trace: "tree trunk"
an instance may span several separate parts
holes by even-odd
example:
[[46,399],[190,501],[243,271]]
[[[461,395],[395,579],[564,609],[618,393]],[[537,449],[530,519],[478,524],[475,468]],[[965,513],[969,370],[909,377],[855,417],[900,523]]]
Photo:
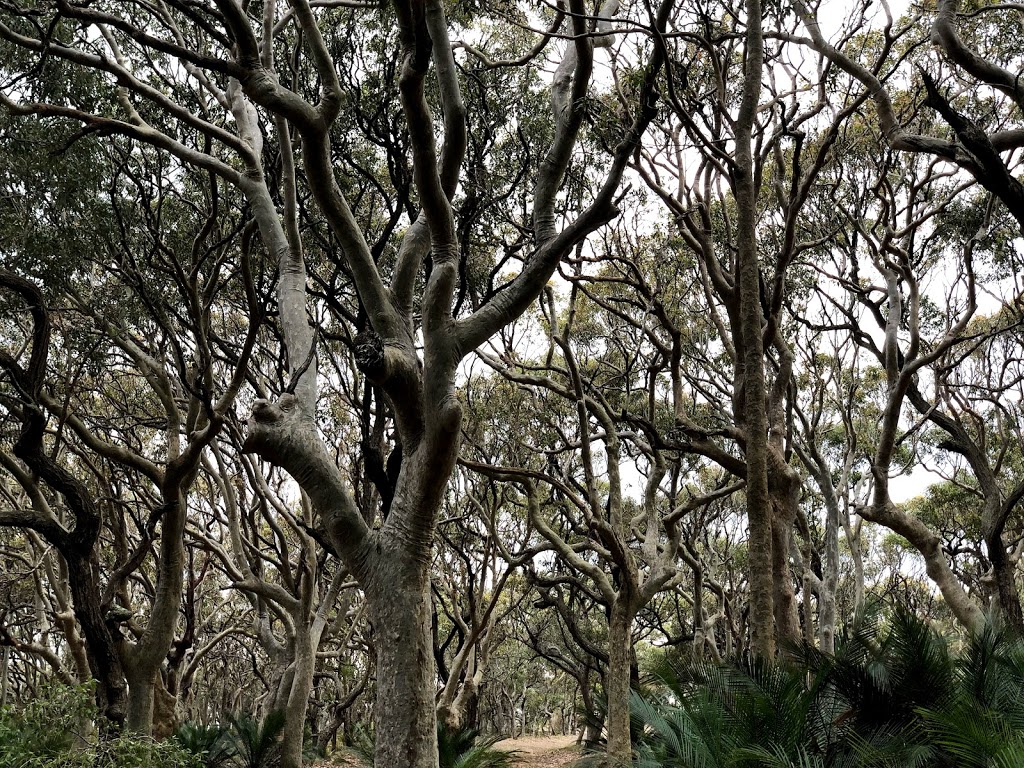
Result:
[[630,765],[632,758],[629,703],[631,687],[633,608],[627,598],[620,598],[613,604],[609,621],[609,661],[604,683],[607,706],[607,766]]
[[465,715],[465,692],[467,687],[474,685],[473,677],[475,672],[476,650],[476,642],[464,647],[456,657],[451,666],[448,680],[442,692],[436,707],[438,720],[444,722],[449,728],[457,729],[462,726]]
[[603,722],[598,722],[600,718],[600,713],[593,700],[593,694],[586,675],[585,675],[580,687],[581,696],[586,714],[584,725],[577,742],[582,744],[585,749],[596,749],[600,741],[601,732],[603,727]]
[[[119,647],[123,665],[129,684],[129,708],[127,726],[130,731],[148,735],[152,735],[154,708],[154,688],[159,671],[172,645],[183,594],[185,561],[184,552],[184,532],[186,513],[184,489],[171,482],[163,491],[165,498],[172,499],[165,506],[161,523],[158,576],[151,611],[144,632],[135,644],[123,643]],[[190,481],[182,480],[183,485],[188,485]]]
[[444,721],[449,728],[456,730],[463,728],[476,728],[476,705],[479,693],[480,680],[483,676],[470,668],[458,689],[458,693],[454,701],[442,708],[438,707],[438,719]]
[[7,703],[9,683],[10,646],[5,645],[0,652],[0,708],[5,707]]
[[179,722],[177,704],[177,697],[169,691],[162,676],[158,674],[155,679],[154,692],[154,702],[152,736],[159,741],[168,738],[177,730]]
[[986,536],[986,542],[998,596],[998,614],[1007,625],[1017,634],[1024,637],[1024,616],[1015,580],[1016,563],[1007,556],[1005,545],[1000,531],[989,531]]
[[789,497],[773,503],[774,514],[772,521],[772,553],[773,605],[777,644],[792,647],[800,645],[801,637],[794,583],[789,560],[793,522],[790,513],[795,511],[787,508]]
[[834,496],[832,502],[827,508],[824,569],[822,588],[818,596],[818,633],[820,650],[828,654],[833,654],[835,649],[835,635],[837,616],[836,591],[838,586],[839,576],[839,509]]
[[849,503],[847,502],[844,509],[843,524],[844,535],[853,566],[853,585],[854,589],[853,608],[854,612],[859,612],[864,603],[865,587],[865,582],[863,558],[861,548],[861,537],[859,527],[853,523],[850,518]]
[[150,735],[156,738],[166,738],[172,734],[176,726],[176,717],[175,710],[176,698],[167,691],[158,673],[147,670],[133,671],[130,664],[125,664],[126,677],[128,684],[128,713],[125,725],[126,729],[134,733]]
[[985,497],[985,502],[982,512],[982,522],[983,534],[992,570],[992,576],[995,583],[997,602],[997,616],[1018,635],[1024,636],[1024,616],[1015,578],[1016,562],[1008,556],[1003,536],[1008,516],[1017,503],[1012,500],[1004,500],[995,474],[984,461],[983,456],[979,455],[971,462]]
[[152,731],[154,707],[155,673],[148,670],[136,672],[127,667],[128,693],[128,716],[125,724],[128,731],[135,733],[148,735]]
[[743,88],[736,128],[735,167],[733,171],[733,185],[738,209],[736,266],[739,307],[739,338],[735,397],[736,415],[741,418],[746,437],[745,456],[747,467],[746,508],[748,523],[748,540],[751,649],[755,656],[768,659],[775,656],[773,617],[772,506],[768,484],[769,449],[768,444],[767,393],[764,364],[763,320],[756,228],[758,185],[753,157],[752,134],[762,82],[763,48],[760,1],[746,0],[747,28]]
[[373,631],[372,640],[378,669],[388,672],[378,677],[375,716],[376,731],[375,766],[394,766],[398,768],[438,768],[436,732],[435,690],[435,669],[431,628],[431,602],[429,590],[429,558],[412,556],[402,550],[400,542],[379,542],[373,572],[365,586],[368,614]]
[[926,566],[926,572],[933,582],[938,587],[951,611],[959,622],[971,632],[980,631],[985,622],[984,613],[963,587],[951,569],[939,537],[923,522],[890,502],[878,508],[865,509],[862,514],[865,518],[883,525],[907,539],[924,558]]
[[282,699],[285,722],[281,745],[281,768],[302,768],[302,756],[306,714],[310,695],[312,691],[315,666],[316,649],[307,624],[298,619],[295,623],[296,633],[294,641],[295,655],[287,693]]
[[82,628],[91,674],[97,682],[96,697],[100,715],[116,728],[122,727],[127,717],[127,689],[123,667],[116,650],[114,637],[101,612],[98,567],[90,554],[80,555],[69,552],[65,554],[75,615]]

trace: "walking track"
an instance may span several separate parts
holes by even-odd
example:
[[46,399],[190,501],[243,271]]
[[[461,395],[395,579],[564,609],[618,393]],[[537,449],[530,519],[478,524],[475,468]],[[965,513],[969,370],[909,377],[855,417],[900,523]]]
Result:
[[516,739],[509,739],[499,742],[496,747],[502,749],[519,751],[519,766],[534,768],[563,768],[571,765],[580,758],[580,753],[576,745],[576,735],[567,736],[535,737],[527,737]]

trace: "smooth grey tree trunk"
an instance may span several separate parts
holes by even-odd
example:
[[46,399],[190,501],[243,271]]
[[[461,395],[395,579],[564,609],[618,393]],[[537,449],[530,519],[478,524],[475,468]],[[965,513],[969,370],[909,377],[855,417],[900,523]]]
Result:
[[431,628],[431,603],[429,591],[429,563],[423,557],[412,559],[405,552],[384,550],[366,587],[367,610],[372,629],[372,640],[378,669],[387,670],[388,674],[379,676],[375,713],[376,738],[375,765],[415,768],[437,768],[435,691],[436,679]]

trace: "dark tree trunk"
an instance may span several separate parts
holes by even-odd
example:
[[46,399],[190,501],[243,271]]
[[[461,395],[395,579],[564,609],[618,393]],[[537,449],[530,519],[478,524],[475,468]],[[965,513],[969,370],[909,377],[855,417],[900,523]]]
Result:
[[66,552],[65,557],[76,618],[81,626],[91,673],[97,683],[96,696],[99,714],[118,730],[125,724],[127,716],[127,688],[124,671],[116,647],[115,637],[101,610],[98,565],[90,554]]
[[1024,615],[1022,611],[1020,598],[1015,579],[1016,563],[1007,557],[1005,545],[1000,531],[987,531],[986,541],[999,603],[999,614],[1003,621],[1019,635],[1024,637]]

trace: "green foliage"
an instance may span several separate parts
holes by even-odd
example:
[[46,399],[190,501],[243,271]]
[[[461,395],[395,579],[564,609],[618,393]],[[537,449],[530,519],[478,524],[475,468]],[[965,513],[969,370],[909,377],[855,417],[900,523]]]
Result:
[[262,722],[248,715],[230,717],[230,726],[183,724],[170,739],[160,742],[133,734],[107,734],[106,739],[96,730],[97,714],[91,685],[74,686],[53,685],[43,690],[43,695],[16,710],[12,706],[0,711],[0,768],[228,768],[274,768],[280,761],[279,738],[284,726],[284,713],[273,713]]
[[[516,765],[518,752],[495,749],[494,746],[498,740],[496,736],[482,738],[476,730],[466,728],[452,729],[439,720],[437,727],[439,763],[439,768],[511,768]],[[374,746],[374,735],[358,726],[354,733],[352,750],[356,757],[369,766],[373,766]]]
[[187,752],[171,741],[158,742],[150,738],[127,734],[106,742],[102,742],[95,747],[95,759],[82,761],[72,760],[66,763],[50,762],[52,766],[84,767],[93,768],[200,768],[201,764],[194,755]]
[[961,535],[972,541],[979,541],[983,539],[983,531],[980,511],[981,503],[979,499],[980,493],[971,488],[973,478],[958,472],[957,482],[947,481],[935,483],[928,487],[924,494],[908,503],[908,509],[932,528],[953,535]]
[[176,731],[173,738],[184,750],[196,756],[205,768],[217,768],[230,764],[231,760],[236,754],[234,741],[228,727],[220,724],[213,724],[205,725],[193,723],[184,723]]
[[495,736],[482,738],[475,729],[452,729],[439,722],[437,730],[440,768],[510,768],[516,764],[516,751],[495,750],[494,746],[499,739]]
[[238,714],[230,717],[234,746],[237,756],[236,764],[243,768],[272,768],[280,763],[280,749],[279,738],[285,726],[285,717],[282,711],[271,712],[262,722],[247,714]]
[[804,672],[797,667],[755,662],[742,668],[699,663],[677,670],[667,667],[660,674],[667,691],[660,705],[635,696],[632,702],[633,716],[641,736],[638,765],[648,768],[655,766],[759,768],[764,765],[818,765],[821,748],[830,741],[824,722],[817,710],[815,691],[806,687]]
[[0,766],[7,768],[201,768],[201,761],[175,741],[160,742],[130,734],[121,734],[111,738],[102,739],[94,726],[97,717],[91,685],[70,686],[54,685],[44,689],[43,695],[18,710],[8,707],[0,712]]
[[0,712],[0,765],[17,764],[17,759],[36,760],[41,765],[68,752],[79,742],[84,743],[91,730],[95,710],[91,686],[86,685],[74,687],[52,685],[45,688],[41,696],[18,710],[9,707]]
[[662,691],[660,697],[633,697],[632,712],[641,736],[636,765],[643,768],[761,768],[772,765],[799,768],[886,768],[893,767],[967,768],[1024,764],[1024,642],[991,625],[957,652],[932,627],[906,610],[897,609],[886,616],[876,609],[865,612],[841,637],[834,657],[806,648],[799,663],[754,663],[738,667],[701,664],[661,669]]

